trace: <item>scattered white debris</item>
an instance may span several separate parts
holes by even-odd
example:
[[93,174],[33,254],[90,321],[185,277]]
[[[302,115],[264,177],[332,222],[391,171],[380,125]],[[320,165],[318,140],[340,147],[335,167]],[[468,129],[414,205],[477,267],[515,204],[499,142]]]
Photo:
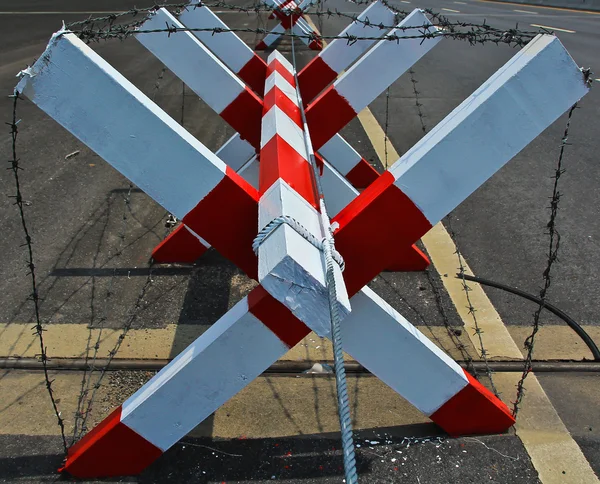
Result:
[[65,160],[69,160],[69,159],[74,157],[80,154],[80,151],[78,150],[75,151],[70,153],[65,156]]

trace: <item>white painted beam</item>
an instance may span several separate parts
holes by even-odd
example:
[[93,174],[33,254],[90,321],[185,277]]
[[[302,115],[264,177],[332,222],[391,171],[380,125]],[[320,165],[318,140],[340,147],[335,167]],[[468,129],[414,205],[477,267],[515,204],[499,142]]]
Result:
[[590,90],[581,71],[557,37],[540,34],[510,60],[476,91],[456,108],[441,122],[398,160],[390,169],[396,180],[395,185],[417,205],[433,226],[449,213]]
[[46,50],[33,66],[25,71],[17,89],[35,104],[175,216],[182,218],[225,177],[226,165],[88,46],[71,33],[59,32],[52,37]]
[[[188,31],[180,31],[173,34],[166,32],[138,33],[134,37],[149,50],[178,77],[246,139],[256,145],[258,138],[260,117],[262,109],[262,102],[246,85],[201,42]],[[165,9],[161,8],[153,13],[149,19],[140,26],[141,31],[147,30],[164,29],[166,25],[179,29],[185,29],[184,25]]]

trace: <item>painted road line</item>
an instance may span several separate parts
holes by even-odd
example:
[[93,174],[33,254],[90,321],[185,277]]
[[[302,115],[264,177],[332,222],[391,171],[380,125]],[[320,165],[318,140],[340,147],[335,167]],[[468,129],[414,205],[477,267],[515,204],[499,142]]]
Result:
[[[565,483],[565,476],[570,476],[569,482],[588,483],[597,483],[598,480],[578,445],[569,433],[540,384],[535,374],[531,373],[527,380],[525,398],[515,428],[543,484]],[[466,327],[471,329],[472,318],[467,309],[466,296],[459,279],[451,276],[457,272],[456,245],[440,221],[422,240],[433,266],[440,273],[443,284]],[[489,358],[500,358],[522,359],[521,353],[500,317],[480,285],[469,283],[471,304],[476,307],[478,323],[483,332],[482,337]],[[506,373],[501,375],[496,374],[494,381],[505,402],[509,404],[516,392],[515,388],[520,374]],[[385,133],[377,121],[377,126],[370,126],[364,130],[373,134],[379,126],[379,132],[374,139],[382,139]],[[380,149],[382,143],[372,143],[382,164],[386,156]],[[466,331],[475,347],[479,348],[478,336],[472,331]],[[399,157],[394,149],[387,157],[394,159]],[[470,273],[467,263],[463,259],[466,273]],[[375,119],[372,115],[365,117]]]
[[[526,5],[530,8],[534,8],[552,10],[563,12],[583,13],[587,14],[596,15],[600,15],[600,12],[578,9],[573,9],[558,7],[554,7],[535,5]],[[506,2],[503,0],[476,0],[483,3],[492,3],[498,5],[523,6],[524,5],[520,3]]]
[[[161,328],[143,329],[131,329],[117,355],[116,359],[152,359],[165,360],[174,358],[210,327],[202,325],[169,324]],[[50,358],[75,359],[86,357],[86,347],[95,345],[100,330],[96,328],[90,330],[86,324],[55,323],[46,325],[44,336],[47,352]],[[31,323],[0,323],[0,358],[35,358],[39,353],[39,342],[36,335],[30,332]],[[280,359],[287,361],[333,361],[333,355],[330,341],[320,338],[315,333],[310,333],[300,342]],[[439,347],[455,359],[461,359],[460,351],[456,349],[452,339],[444,326],[416,326],[418,330],[427,336]],[[117,342],[122,333],[121,329],[104,328],[102,332],[98,350],[98,358],[106,358]],[[575,354],[567,350],[568,356],[562,359],[591,359],[591,353],[585,351]],[[458,339],[472,351],[470,342],[464,332]],[[545,342],[543,333],[540,337],[542,347],[559,347],[555,343]],[[576,337],[567,337],[562,341],[571,342],[571,349],[576,343]],[[64,334],[69,334],[69,338],[64,338]],[[354,360],[347,357],[348,362]],[[589,333],[593,338],[595,333]],[[600,329],[597,333],[600,338]]]
[[539,12],[535,12],[523,10],[514,9],[513,11],[515,12],[527,14],[537,15],[538,13]]
[[410,4],[411,2],[410,1],[402,0],[401,1],[401,3]]
[[565,29],[554,27],[537,24],[529,24],[533,27],[536,27],[545,29],[553,31],[558,31],[568,33],[576,33],[576,31],[572,30]]
[[[597,484],[599,480],[576,442],[571,435],[556,411],[536,376],[532,372],[526,382],[526,391],[519,411],[517,420],[514,427],[528,454],[541,482],[545,484],[561,484],[566,483],[591,484]],[[502,393],[505,399],[514,397],[516,385],[521,375],[517,373],[495,373],[494,380],[498,391]]]
[[[210,437],[224,439],[285,437],[339,432],[335,386],[335,380],[331,377],[300,378],[266,375],[256,379],[252,384],[226,403],[216,412],[210,426],[202,425],[190,432],[189,437]],[[2,411],[0,415],[0,435],[17,435],[38,436],[59,435],[59,428],[49,403],[43,372],[0,371],[0,390],[2,397]],[[406,425],[429,424],[429,419],[409,404],[378,378],[355,375],[347,375],[347,381],[353,404],[353,426],[356,430],[401,427]],[[68,436],[73,433],[73,423],[84,372],[65,372],[50,372],[50,378],[54,380],[53,389],[65,422]],[[115,386],[105,384],[101,385],[95,398],[96,403],[87,421],[87,427],[93,427],[135,389],[135,383],[130,387],[125,379],[122,384]]]
[[446,8],[442,8],[442,10],[455,13],[460,13],[460,11]]
[[453,3],[455,4],[466,5],[468,4],[466,2],[454,1]]

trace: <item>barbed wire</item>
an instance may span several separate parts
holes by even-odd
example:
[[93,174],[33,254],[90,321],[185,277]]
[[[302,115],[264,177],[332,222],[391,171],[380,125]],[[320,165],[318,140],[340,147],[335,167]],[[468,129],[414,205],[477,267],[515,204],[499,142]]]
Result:
[[[85,357],[86,367],[82,380],[82,388],[78,400],[78,405],[75,416],[72,441],[71,445],[76,442],[83,432],[83,427],[92,408],[93,398],[89,398],[86,405],[85,400],[88,396],[91,389],[92,375],[96,369],[96,364],[106,323],[108,320],[111,308],[109,302],[114,293],[113,290],[114,282],[117,276],[117,268],[115,267],[109,280],[105,295],[103,314],[99,319],[99,323],[96,328],[98,333],[93,349],[93,355],[89,363],[89,347]],[[128,190],[124,198],[123,212],[121,218],[122,224],[121,229],[118,235],[118,246],[115,252],[116,261],[118,261],[122,253],[126,236],[128,219],[127,214],[134,185],[130,183]],[[86,382],[87,373],[89,370],[89,377]],[[78,427],[81,422],[81,428]]]
[[[96,363],[105,324],[108,319],[109,301],[113,293],[112,288],[118,272],[117,267],[113,271],[106,292],[104,307],[105,314],[100,319],[97,338],[94,347],[94,353],[91,362],[88,367],[88,355],[86,354],[86,369],[82,382],[82,388],[78,400],[78,405],[75,415],[75,421],[71,446],[87,431],[87,421],[93,409],[93,405],[97,392],[101,385],[106,372],[130,329],[136,319],[145,295],[152,281],[152,268],[155,261],[151,261],[148,277],[136,299],[133,311],[127,319],[115,344],[109,352],[109,356],[104,367],[97,368]],[[116,261],[121,255],[123,250],[126,237],[129,217],[127,215],[130,210],[131,196],[134,185],[130,183],[124,199],[121,230],[118,235],[118,246],[115,252]],[[154,101],[161,87],[167,67],[162,67],[158,73],[152,91],[152,100]],[[92,373],[97,370],[101,371],[95,383],[91,388]],[[182,93],[182,103],[181,124],[183,125],[183,114],[185,99],[185,89]],[[167,222],[165,237],[172,225]],[[84,403],[91,389],[92,393],[85,405]],[[88,370],[90,374],[85,385],[85,379]]]
[[446,217],[446,225],[449,234],[456,248],[455,253],[458,259],[459,269],[458,275],[461,281],[461,285],[464,292],[467,304],[468,314],[471,315],[473,322],[474,335],[478,336],[480,356],[484,360],[485,371],[490,383],[491,388],[494,394],[499,398],[499,394],[493,380],[492,376],[493,372],[489,366],[488,353],[484,346],[483,337],[484,332],[479,325],[476,313],[477,311],[472,302],[469,294],[471,290],[465,278],[465,267],[464,258],[460,250],[455,232],[452,226],[452,213]]
[[11,165],[8,169],[12,171],[15,183],[15,195],[9,197],[15,199],[15,205],[17,206],[23,231],[25,238],[25,243],[20,246],[27,248],[27,266],[29,270],[28,274],[31,278],[31,284],[32,290],[30,298],[33,302],[35,320],[34,333],[38,338],[40,346],[40,354],[38,356],[42,362],[45,384],[60,431],[65,454],[68,447],[65,432],[65,423],[54,396],[54,391],[52,387],[54,380],[50,379],[47,364],[48,356],[43,334],[45,330],[40,317],[39,295],[35,269],[32,238],[29,230],[29,226],[26,219],[24,207],[25,203],[22,193],[19,172],[24,169],[20,166],[20,160],[17,156],[18,123],[20,122],[17,116],[17,105],[20,98],[20,94],[16,89],[12,96],[13,100],[12,121],[5,123],[10,126],[10,130],[12,145],[12,159],[8,161]]
[[571,145],[568,141],[573,112],[579,107],[576,102],[568,112],[567,120],[563,136],[561,140],[559,154],[557,163],[553,177],[554,182],[550,199],[550,217],[546,227],[548,230],[548,249],[546,266],[543,272],[543,285],[539,294],[540,303],[533,316],[532,329],[531,333],[524,342],[524,346],[527,351],[524,364],[524,368],[520,379],[517,385],[517,391],[515,400],[513,403],[513,416],[516,417],[521,403],[525,393],[524,385],[525,381],[532,370],[532,361],[535,343],[535,339],[540,325],[540,317],[545,305],[547,293],[550,287],[552,278],[551,273],[554,263],[558,261],[558,253],[560,245],[560,234],[556,227],[556,223],[561,195],[559,188],[559,181],[562,175],[566,171],[563,167],[563,159],[565,147]]
[[[453,21],[431,9],[422,9],[428,14],[435,29],[429,24],[414,26],[401,26],[370,22],[368,18],[360,19],[359,15],[328,9],[318,9],[309,15],[320,18],[340,17],[368,26],[375,26],[383,30],[395,29],[403,34],[394,33],[381,36],[325,35],[316,36],[326,40],[342,39],[351,44],[359,40],[380,40],[397,41],[411,39],[429,39],[439,37],[447,37],[468,42],[472,44],[493,43],[498,44],[503,43],[515,46],[523,46],[540,32],[550,33],[545,28],[534,31],[522,31],[517,28],[507,30],[490,26],[486,22],[480,23]],[[100,17],[89,17],[84,20],[67,24],[66,28],[87,42],[114,39],[123,40],[137,33],[166,33],[170,35],[180,32],[211,32],[215,34],[230,32],[238,33],[268,34],[272,32],[264,28],[197,28],[177,27],[167,24],[164,29],[146,29],[140,28],[158,7],[168,8],[180,11],[187,8],[197,8],[187,3],[157,5],[141,9],[135,9]],[[274,7],[262,3],[246,6],[218,2],[202,3],[202,6],[222,8],[249,14],[267,11],[272,12]],[[297,34],[287,31],[278,35],[285,37],[314,40],[315,34]],[[382,2],[400,18],[406,17],[410,12],[398,9],[387,2]],[[115,23],[127,16],[137,17],[145,13],[144,17],[129,23]],[[414,35],[404,35],[404,33],[411,30],[419,32]],[[365,5],[371,2],[356,2]]]
[[[438,311],[442,317],[445,329],[451,341],[459,352],[470,373],[478,379],[479,374],[474,364],[474,360],[467,347],[459,338],[455,328],[450,325],[450,319],[444,307],[441,293],[437,285],[434,280],[431,270],[425,270],[427,278],[432,290]],[[382,280],[388,284],[400,298],[420,319],[427,327],[430,333],[437,343],[444,351],[448,352],[420,311],[412,305],[382,276]],[[389,107],[390,87],[386,91],[386,97],[384,131],[384,143],[385,169],[389,169],[388,162],[388,150],[390,111]],[[415,71],[411,68],[409,72],[415,98],[415,102],[419,119],[423,134],[427,134],[427,129],[424,123],[424,115],[419,97],[420,93],[416,88],[417,81],[415,77]]]

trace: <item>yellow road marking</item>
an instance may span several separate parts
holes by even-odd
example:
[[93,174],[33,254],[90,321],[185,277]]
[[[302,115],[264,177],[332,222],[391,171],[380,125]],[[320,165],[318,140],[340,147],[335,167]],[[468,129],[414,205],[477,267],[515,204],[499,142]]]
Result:
[[[120,359],[166,359],[173,358],[195,340],[206,328],[202,326],[169,324],[161,328],[130,330],[116,357]],[[536,340],[535,358],[541,360],[570,360],[577,361],[594,359],[591,352],[579,337],[567,326],[544,326],[539,330]],[[49,358],[84,358],[86,347],[95,345],[98,335],[98,329],[90,330],[83,324],[54,323],[46,325],[44,336]],[[1,323],[0,328],[0,358],[33,358],[39,353],[38,338],[30,332],[30,323]],[[331,343],[311,333],[281,359],[295,361],[332,361]],[[454,358],[460,359],[461,355],[448,335],[445,326],[424,326],[418,325],[418,329]],[[115,329],[105,329],[101,338],[98,354],[98,358],[106,358],[122,331]],[[514,341],[523,342],[531,330],[528,326],[509,326],[508,330]],[[582,327],[594,341],[600,341],[600,327],[588,325]],[[469,337],[464,333],[459,338],[474,355],[473,345]],[[69,334],[69,338],[64,338],[64,334]],[[485,304],[478,300],[477,304]],[[525,349],[519,348],[523,354]]]
[[594,15],[600,15],[600,12],[591,11],[587,10],[573,9],[557,7],[542,6],[538,5],[533,5],[520,3],[506,2],[502,0],[476,0],[483,3],[488,3],[501,4],[515,6],[521,6],[525,5],[529,8],[534,8],[552,10],[565,12],[582,13]]
[[529,24],[533,27],[543,28],[548,30],[557,31],[568,33],[576,33],[576,31],[572,30],[559,28],[555,27],[548,26],[537,24]]
[[[146,329],[130,329],[116,357],[118,359],[167,359],[174,358],[206,330],[207,326],[169,324],[162,328]],[[49,358],[86,358],[86,348],[95,346],[100,330],[87,328],[85,324],[54,323],[45,326],[44,338]],[[39,343],[36,335],[31,333],[31,324],[2,323],[0,327],[0,358],[35,358],[39,352]],[[331,341],[319,338],[315,333],[310,333],[284,356],[281,360],[294,361],[333,361]],[[417,327],[456,360],[462,357],[443,326]],[[102,359],[108,357],[109,353],[114,347],[122,331],[118,329],[104,329],[101,336],[97,357]],[[464,334],[459,338],[471,351],[469,339]],[[93,348],[88,357],[93,358]],[[588,356],[585,352],[582,358]],[[64,338],[65,333],[70,337]]]
[[[526,391],[520,408],[515,427],[516,433],[522,442],[529,455],[540,480],[544,484],[563,484],[567,483],[590,484],[595,484],[599,482],[594,472],[578,445],[572,437],[544,391],[535,375],[531,374],[526,381]],[[495,373],[494,380],[498,391],[504,395],[513,395],[515,387],[520,377],[518,373]]]

